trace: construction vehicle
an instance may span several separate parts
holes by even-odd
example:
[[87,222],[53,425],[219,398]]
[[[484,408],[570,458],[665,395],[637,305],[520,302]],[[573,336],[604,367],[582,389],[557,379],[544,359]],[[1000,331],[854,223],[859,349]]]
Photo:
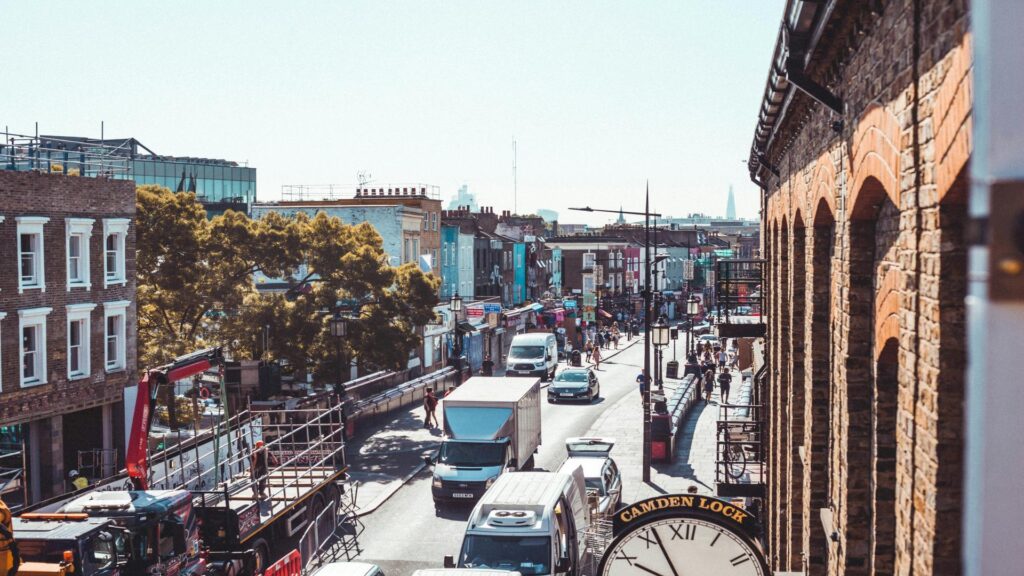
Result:
[[[83,514],[90,519],[106,519],[120,530],[129,545],[127,559],[132,569],[127,574],[161,573],[170,575],[219,574],[237,576],[260,574],[277,559],[297,547],[296,543],[309,525],[335,522],[342,494],[345,472],[342,405],[329,397],[300,408],[268,407],[245,410],[219,424],[214,430],[191,439],[187,445],[164,451],[150,459],[148,435],[158,387],[218,368],[223,375],[223,359],[219,348],[213,348],[178,358],[170,364],[147,372],[139,383],[126,458],[126,471],[117,477],[101,481],[89,488],[30,507],[29,512],[46,515]],[[263,464],[253,473],[253,463],[259,458]]]

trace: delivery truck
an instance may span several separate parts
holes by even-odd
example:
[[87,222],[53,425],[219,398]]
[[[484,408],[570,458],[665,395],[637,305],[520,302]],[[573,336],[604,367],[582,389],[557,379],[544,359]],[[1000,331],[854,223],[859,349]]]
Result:
[[478,503],[470,515],[461,549],[457,557],[445,556],[444,567],[513,570],[527,576],[555,575],[580,576],[586,554],[584,535],[591,520],[586,502],[585,483],[582,470],[578,467],[570,472],[530,472],[506,475],[500,478]]
[[472,502],[480,498],[504,471],[530,469],[534,462],[534,455],[541,443],[541,404],[540,383],[538,378],[474,377],[445,397],[442,404],[445,435],[436,457],[425,457],[428,464],[434,466],[432,493],[436,507],[445,502]]

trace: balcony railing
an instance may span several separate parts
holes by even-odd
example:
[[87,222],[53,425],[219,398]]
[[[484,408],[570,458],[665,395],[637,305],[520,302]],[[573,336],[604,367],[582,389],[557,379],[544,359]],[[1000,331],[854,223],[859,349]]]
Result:
[[51,137],[44,138],[3,132],[3,139],[0,143],[0,169],[14,171],[30,171],[86,177],[121,177],[129,172],[130,157],[123,146],[105,145],[101,143],[91,143],[84,145],[78,141],[66,141]]
[[719,419],[717,424],[716,477],[717,495],[728,497],[763,497],[765,493],[765,466],[766,454],[763,413],[761,405],[738,405],[724,404],[719,407]]
[[756,260],[723,259],[716,262],[715,281],[714,306],[719,337],[759,337],[766,335],[766,327],[764,311],[765,260]]

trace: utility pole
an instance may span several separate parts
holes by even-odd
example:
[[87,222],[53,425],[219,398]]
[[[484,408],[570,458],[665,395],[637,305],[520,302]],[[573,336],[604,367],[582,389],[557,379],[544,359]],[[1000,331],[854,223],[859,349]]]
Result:
[[644,369],[643,408],[643,453],[642,458],[643,464],[642,478],[644,482],[650,482],[652,432],[651,427],[651,414],[650,397],[652,381],[651,376],[650,340],[651,336],[651,303],[652,299],[651,272],[649,182],[646,186],[645,197],[645,290],[643,295],[644,305]]

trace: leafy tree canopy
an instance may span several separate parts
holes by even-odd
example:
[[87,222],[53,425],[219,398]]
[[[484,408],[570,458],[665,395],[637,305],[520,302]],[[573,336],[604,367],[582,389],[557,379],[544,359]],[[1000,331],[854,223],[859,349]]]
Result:
[[[411,350],[420,344],[414,328],[432,320],[436,297],[436,281],[411,264],[396,268],[388,265],[379,234],[367,223],[351,226],[323,213],[285,217],[273,212],[255,221],[233,210],[209,220],[192,193],[176,193],[158,186],[138,187],[137,226],[139,323],[139,356],[143,366],[152,366],[207,345],[223,345],[236,358],[267,358],[287,361],[298,372],[333,378],[336,368],[335,347],[326,324],[340,302],[359,301],[362,305],[345,313],[355,316],[349,323],[349,336],[341,343],[347,356],[374,367],[403,368]],[[253,278],[256,271],[275,278],[294,278],[297,286],[309,283],[312,289],[296,298],[255,291]],[[304,263],[303,277],[295,278]],[[269,345],[263,349],[265,331]]]

